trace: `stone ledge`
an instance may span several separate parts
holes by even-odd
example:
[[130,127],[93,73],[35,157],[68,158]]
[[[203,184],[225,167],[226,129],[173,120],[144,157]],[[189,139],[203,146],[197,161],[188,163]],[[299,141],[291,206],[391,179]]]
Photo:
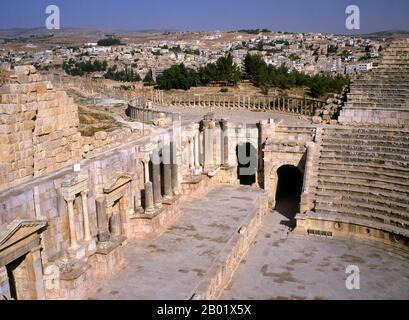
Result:
[[193,300],[211,300],[218,299],[231,280],[240,263],[247,253],[256,237],[258,232],[262,225],[263,218],[268,213],[268,203],[267,194],[265,191],[257,201],[257,206],[252,212],[248,214],[241,227],[238,228],[237,231],[229,241],[224,249],[215,260],[213,265],[207,273],[202,281],[198,285],[188,299]]
[[404,251],[409,252],[409,233],[405,230],[392,226],[380,223],[378,223],[365,219],[359,219],[334,215],[321,214],[309,211],[304,214],[299,214],[296,216],[297,224],[295,232],[307,235],[309,234],[309,230],[316,230],[331,233],[331,237],[350,237],[383,243],[390,246],[397,248]]

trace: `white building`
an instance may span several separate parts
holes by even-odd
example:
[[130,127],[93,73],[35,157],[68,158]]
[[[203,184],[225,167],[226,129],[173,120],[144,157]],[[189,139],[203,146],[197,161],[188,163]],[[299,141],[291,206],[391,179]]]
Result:
[[346,66],[346,74],[350,74],[357,73],[366,72],[373,69],[373,63],[371,62],[365,62],[367,63],[362,63],[351,65]]

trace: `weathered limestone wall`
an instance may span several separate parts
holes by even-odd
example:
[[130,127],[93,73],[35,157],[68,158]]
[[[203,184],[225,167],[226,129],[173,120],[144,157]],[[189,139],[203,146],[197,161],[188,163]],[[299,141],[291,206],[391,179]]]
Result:
[[71,162],[81,158],[82,153],[81,136],[78,130],[78,110],[72,99],[68,97],[64,91],[56,91],[50,82],[41,80],[40,76],[32,66],[16,67],[11,77],[12,83],[4,84],[0,88],[0,190],[28,180],[32,177],[38,176],[56,170]]

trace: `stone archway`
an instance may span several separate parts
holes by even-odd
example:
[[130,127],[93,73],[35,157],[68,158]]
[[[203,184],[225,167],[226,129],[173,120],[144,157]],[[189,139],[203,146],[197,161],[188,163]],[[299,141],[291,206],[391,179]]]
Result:
[[247,143],[242,143],[236,146],[237,168],[237,177],[239,180],[241,185],[251,185],[257,182],[258,157],[257,149],[249,142],[245,142]]
[[278,177],[277,186],[275,200],[276,205],[275,210],[290,220],[290,223],[294,228],[295,224],[295,215],[299,212],[301,195],[302,191],[303,181],[303,175],[300,170],[296,167],[292,165],[282,165],[277,171],[277,179]]

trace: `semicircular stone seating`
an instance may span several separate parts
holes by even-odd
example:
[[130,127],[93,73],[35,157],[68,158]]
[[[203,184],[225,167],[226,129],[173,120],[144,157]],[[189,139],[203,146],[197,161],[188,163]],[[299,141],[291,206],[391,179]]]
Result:
[[352,83],[347,103],[341,112],[339,120],[343,126],[326,126],[322,130],[318,159],[314,212],[321,217],[331,217],[331,221],[344,221],[378,229],[409,239],[409,69],[409,40],[399,40],[391,44],[385,51],[385,57],[379,68],[363,76]]

